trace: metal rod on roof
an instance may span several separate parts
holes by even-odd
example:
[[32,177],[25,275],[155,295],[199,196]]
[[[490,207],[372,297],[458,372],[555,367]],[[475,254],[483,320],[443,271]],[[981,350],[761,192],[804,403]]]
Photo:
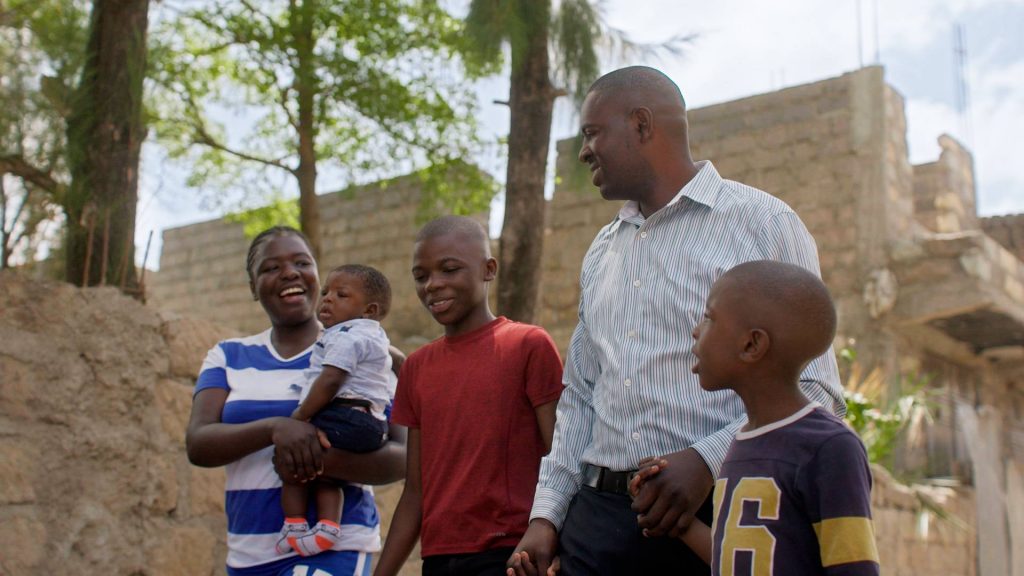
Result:
[[874,21],[873,25],[874,29],[874,39],[875,47],[874,64],[881,64],[880,51],[879,21],[879,0],[873,0]]
[[860,69],[864,67],[863,50],[862,14],[861,5],[862,5],[861,0],[856,0],[857,22],[857,43],[858,61]]

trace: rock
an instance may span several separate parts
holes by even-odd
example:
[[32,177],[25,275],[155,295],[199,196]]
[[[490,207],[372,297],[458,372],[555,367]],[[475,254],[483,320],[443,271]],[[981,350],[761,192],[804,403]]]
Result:
[[[0,274],[0,520],[10,544],[0,555],[0,574],[147,574],[158,575],[213,574],[222,569],[224,553],[223,471],[197,471],[186,462],[184,435],[190,409],[199,347],[203,353],[224,331],[192,324],[168,324],[156,312],[110,288],[79,289],[65,284],[41,282],[4,269]],[[185,364],[192,365],[190,376],[179,375]]]
[[166,314],[161,329],[167,343],[171,375],[180,378],[197,378],[203,360],[208,350],[221,340],[241,335],[237,330],[225,328],[197,319],[176,316],[171,314]]

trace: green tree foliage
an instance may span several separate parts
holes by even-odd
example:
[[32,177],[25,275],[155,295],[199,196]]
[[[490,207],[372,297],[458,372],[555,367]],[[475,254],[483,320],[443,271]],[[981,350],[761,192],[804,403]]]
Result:
[[0,268],[9,267],[17,259],[25,263],[35,258],[40,245],[57,243],[64,198],[70,178],[65,159],[65,122],[71,107],[71,95],[83,61],[88,17],[88,2],[69,0],[9,0],[0,6]]
[[[300,223],[318,250],[321,236],[316,195],[320,173],[329,175],[334,190],[357,179],[379,179],[417,169],[428,186],[427,205],[443,194],[470,213],[484,208],[494,192],[492,183],[477,179],[458,189],[445,188],[443,175],[453,169],[461,171],[476,142],[473,116],[473,97],[452,70],[457,48],[462,41],[460,24],[431,1],[405,0],[217,0],[177,12],[164,26],[154,53],[159,137],[174,157],[191,159],[193,169],[189,184],[220,191],[221,199],[236,203],[240,196],[228,197],[223,191],[240,192],[243,204],[279,196],[289,184],[299,189]],[[235,125],[213,121],[234,114]],[[245,135],[238,126],[253,126]]]
[[299,206],[297,200],[277,198],[264,205],[256,208],[227,214],[224,219],[229,222],[241,223],[246,237],[251,239],[256,237],[262,231],[277,225],[283,225],[295,228],[299,227]]

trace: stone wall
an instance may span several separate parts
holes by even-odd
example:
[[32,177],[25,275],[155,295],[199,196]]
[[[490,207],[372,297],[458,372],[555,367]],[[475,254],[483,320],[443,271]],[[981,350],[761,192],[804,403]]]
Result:
[[183,444],[196,372],[208,345],[235,333],[197,321],[163,316],[110,288],[81,289],[29,278],[7,270],[0,272],[0,520],[8,543],[0,553],[0,575],[44,574],[194,576],[222,574],[225,545],[222,469],[210,470],[189,466]]

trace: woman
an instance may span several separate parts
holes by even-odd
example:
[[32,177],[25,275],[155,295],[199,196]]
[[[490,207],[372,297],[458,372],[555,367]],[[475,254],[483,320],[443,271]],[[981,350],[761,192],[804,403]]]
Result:
[[391,426],[389,442],[382,449],[366,454],[351,454],[336,449],[324,450],[313,425],[288,417],[297,405],[302,372],[309,365],[310,353],[321,329],[314,314],[320,289],[316,263],[307,240],[297,229],[276,226],[261,233],[251,243],[246,263],[253,297],[260,302],[271,323],[271,328],[253,336],[223,341],[209,351],[196,385],[186,439],[189,461],[203,467],[227,466],[226,510],[228,517],[228,576],[348,576],[370,573],[370,553],[380,548],[379,521],[371,489],[355,484],[339,484],[345,495],[341,542],[330,551],[311,558],[276,554],[275,545],[283,518],[280,506],[280,475],[309,480],[319,476],[371,484],[387,483],[402,479],[405,460],[405,428]]

